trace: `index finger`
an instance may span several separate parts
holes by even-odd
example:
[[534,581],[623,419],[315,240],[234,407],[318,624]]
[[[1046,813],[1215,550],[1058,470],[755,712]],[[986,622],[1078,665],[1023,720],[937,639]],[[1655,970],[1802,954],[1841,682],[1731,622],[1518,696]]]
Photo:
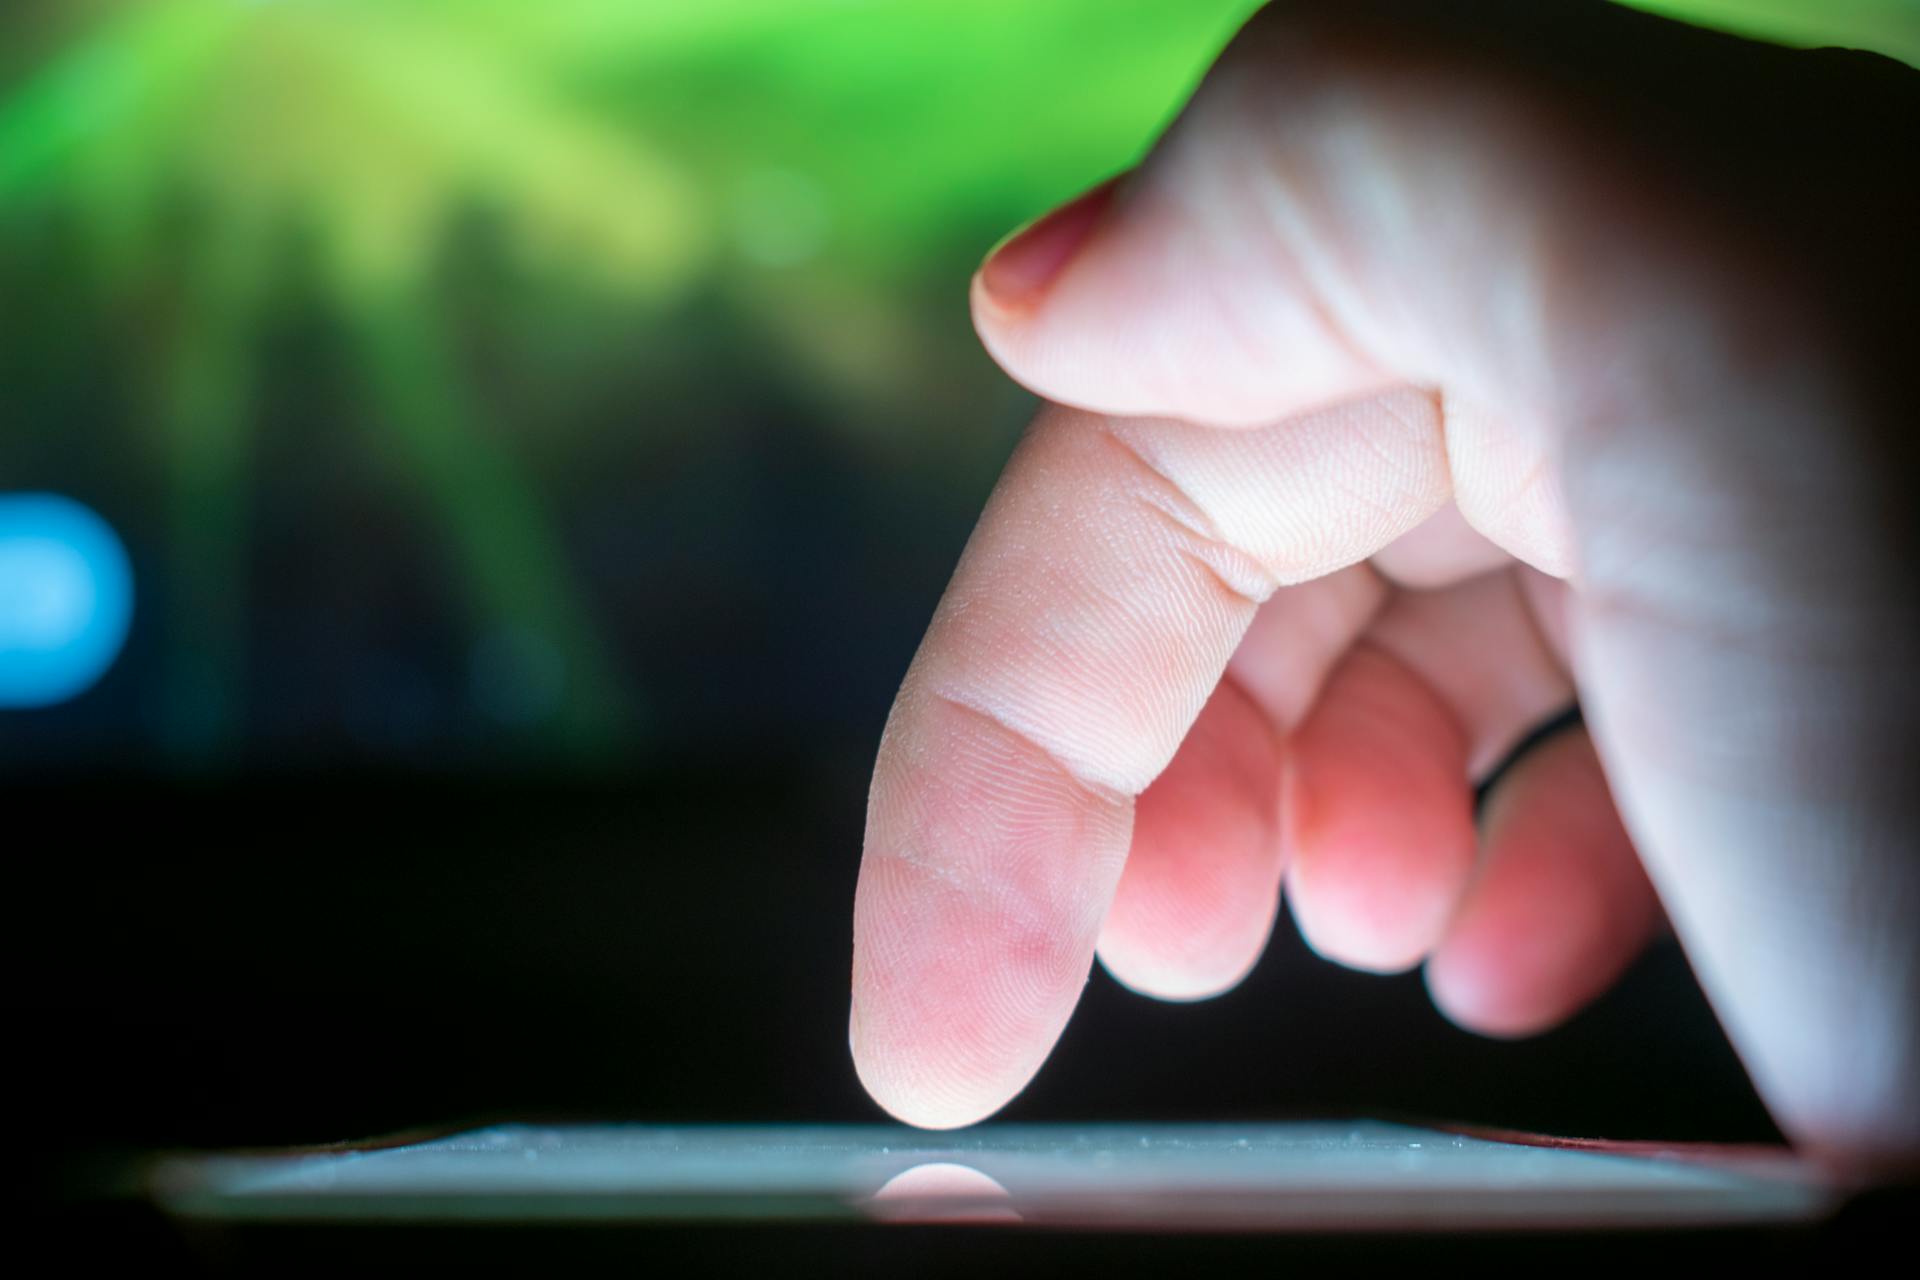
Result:
[[855,914],[851,1044],[862,1083],[897,1118],[932,1128],[967,1124],[995,1111],[1028,1082],[1058,1037],[1082,989],[1127,850],[1135,798],[1166,765],[1216,683],[1256,608],[1274,590],[1362,560],[1436,510],[1449,496],[1438,406],[1427,392],[1399,391],[1249,431],[1048,409],[1012,458],[967,548],[887,721],[873,780]]

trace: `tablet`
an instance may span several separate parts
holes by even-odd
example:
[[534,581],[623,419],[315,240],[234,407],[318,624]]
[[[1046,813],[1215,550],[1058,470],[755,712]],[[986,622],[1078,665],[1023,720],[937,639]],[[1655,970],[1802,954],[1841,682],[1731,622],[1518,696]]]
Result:
[[197,1221],[379,1223],[677,1223],[776,1222],[965,1223],[1013,1230],[1054,1227],[1121,1231],[1401,1232],[1730,1227],[1811,1223],[1830,1211],[1836,1195],[1785,1154],[1739,1149],[1609,1145],[1451,1131],[1371,1121],[1181,1125],[987,1125],[948,1134],[885,1126],[790,1126],[502,1125],[421,1140],[276,1154],[184,1157],[161,1161],[152,1172],[151,1194],[171,1216]]

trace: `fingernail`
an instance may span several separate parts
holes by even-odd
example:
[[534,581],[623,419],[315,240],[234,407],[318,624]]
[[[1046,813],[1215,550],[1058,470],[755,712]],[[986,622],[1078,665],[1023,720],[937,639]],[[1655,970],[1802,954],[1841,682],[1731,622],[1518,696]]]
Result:
[[1023,309],[1037,301],[1077,252],[1110,203],[1118,178],[1110,179],[1011,234],[989,254],[980,271],[981,284],[997,305],[1009,309]]

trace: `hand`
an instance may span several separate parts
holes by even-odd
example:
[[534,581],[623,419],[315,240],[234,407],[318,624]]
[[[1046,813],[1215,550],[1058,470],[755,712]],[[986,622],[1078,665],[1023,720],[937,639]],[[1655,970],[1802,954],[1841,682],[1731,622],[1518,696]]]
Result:
[[[1423,964],[1435,1001],[1461,1025],[1504,1036],[1547,1028],[1606,987],[1666,914],[1766,1102],[1793,1139],[1852,1168],[1912,1160],[1920,1148],[1920,552],[1912,503],[1920,453],[1905,383],[1915,355],[1917,76],[1867,55],[1763,48],[1600,4],[1283,4],[1253,20],[1139,169],[1051,215],[998,250],[973,283],[978,331],[1007,372],[1053,403],[1010,460],[906,678],[878,752],[856,906],[851,1043],[862,1081],[901,1120],[937,1128],[980,1120],[1026,1085],[1063,1029],[1096,954],[1120,982],[1164,999],[1200,998],[1232,986],[1258,958],[1282,894],[1309,944],[1331,960],[1384,973]],[[1476,832],[1471,788],[1533,726],[1578,697],[1586,728],[1556,737],[1503,776]]]

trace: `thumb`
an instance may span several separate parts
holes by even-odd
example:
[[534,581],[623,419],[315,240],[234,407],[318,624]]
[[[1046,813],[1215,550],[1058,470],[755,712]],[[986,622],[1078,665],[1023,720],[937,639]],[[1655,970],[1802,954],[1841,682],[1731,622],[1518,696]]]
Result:
[[[1110,414],[1253,425],[1407,381],[1542,413],[1613,351],[1594,347],[1631,329],[1718,325],[1756,290],[1869,293],[1893,317],[1908,315],[1900,281],[1875,251],[1910,242],[1910,203],[1884,197],[1912,176],[1896,159],[1914,138],[1915,75],[1872,54],[1774,49],[1675,24],[1599,0],[1454,0],[1281,0],[1245,26],[1141,165],[1041,219],[999,246],[972,281],[972,305],[980,337],[1008,374],[1048,400]],[[1644,314],[1648,279],[1679,314]],[[1897,355],[1897,336],[1848,334]],[[1854,241],[1838,214],[1872,232]]]
[[1428,46],[1409,61],[1420,40],[1341,13],[1338,6],[1292,5],[1269,7],[1244,28],[1140,168],[1097,187],[1010,238],[990,255],[972,284],[975,321],[986,346],[1009,374],[1049,400],[1116,415],[1175,415],[1220,425],[1253,425],[1405,381],[1433,382],[1462,364],[1431,348],[1441,314],[1449,328],[1495,304],[1531,306],[1528,248],[1556,229],[1547,195],[1538,129],[1516,129],[1511,106],[1487,84],[1492,68]]
[[1777,1119],[1794,1137],[1851,1161],[1910,1160],[1920,1147],[1920,855],[1920,685],[1912,680],[1920,618],[1908,570],[1920,548],[1903,485],[1917,472],[1914,441],[1896,391],[1916,272],[1909,228],[1920,220],[1911,172],[1885,160],[1915,133],[1911,75],[1745,44],[1608,6],[1486,2],[1425,6],[1363,1],[1275,6],[1248,25],[1140,168],[1015,236],[975,277],[972,305],[983,341],[1011,375],[1045,397],[1087,409],[1245,427],[1408,383],[1436,391],[1454,499],[1469,522],[1517,556],[1572,578],[1575,672],[1615,798],[1709,997]]

